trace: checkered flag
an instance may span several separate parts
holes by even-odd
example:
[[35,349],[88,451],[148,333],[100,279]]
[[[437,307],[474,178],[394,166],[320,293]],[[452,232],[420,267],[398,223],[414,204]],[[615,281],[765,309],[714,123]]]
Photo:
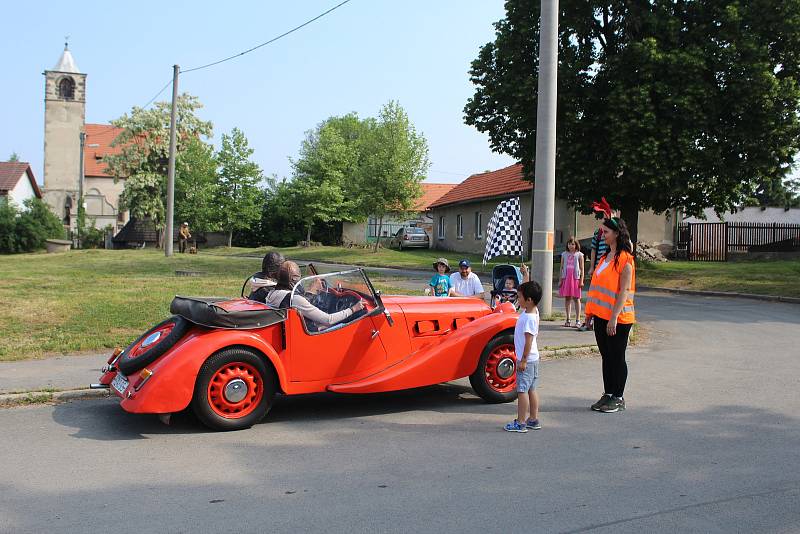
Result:
[[487,231],[486,249],[483,259],[484,266],[491,258],[501,255],[516,256],[523,256],[523,244],[520,219],[521,218],[519,196],[501,202],[496,209],[489,223]]

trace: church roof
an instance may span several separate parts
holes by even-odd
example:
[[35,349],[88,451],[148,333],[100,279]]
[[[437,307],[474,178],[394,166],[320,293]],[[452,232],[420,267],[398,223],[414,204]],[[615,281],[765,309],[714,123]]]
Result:
[[80,73],[80,72],[71,53],[68,48],[67,44],[65,42],[65,47],[63,52],[57,64],[53,67],[52,71],[71,73]]
[[88,177],[112,177],[107,172],[106,164],[101,160],[104,156],[121,153],[122,146],[110,146],[123,129],[111,125],[97,124],[86,124],[85,127],[86,138],[84,150],[84,175]]
[[22,177],[26,176],[29,181],[34,192],[37,198],[42,198],[42,193],[35,179],[29,163],[25,162],[0,162],[0,195],[7,195],[9,191],[13,190],[17,185]]

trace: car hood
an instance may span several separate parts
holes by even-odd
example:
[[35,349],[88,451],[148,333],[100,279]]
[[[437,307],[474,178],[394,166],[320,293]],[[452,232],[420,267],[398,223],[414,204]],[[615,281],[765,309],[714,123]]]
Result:
[[435,314],[440,313],[452,313],[473,314],[476,316],[481,316],[491,312],[491,308],[482,300],[476,298],[466,297],[441,297],[384,295],[382,299],[385,305],[396,305],[402,308],[405,313],[411,312]]

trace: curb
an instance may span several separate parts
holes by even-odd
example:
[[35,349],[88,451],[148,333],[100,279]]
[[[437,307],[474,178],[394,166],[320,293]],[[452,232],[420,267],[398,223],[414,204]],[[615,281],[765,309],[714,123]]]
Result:
[[599,349],[595,346],[585,346],[581,347],[563,348],[540,350],[540,358],[545,359],[557,359],[571,357],[581,357],[590,356],[595,354],[599,354]]
[[796,297],[790,297],[775,295],[751,294],[730,292],[718,291],[692,290],[687,289],[671,288],[652,286],[639,286],[637,289],[687,295],[714,297],[738,298],[765,301],[789,303],[794,304],[800,304],[800,298]]
[[59,391],[31,391],[23,393],[12,393],[0,394],[0,406],[6,407],[11,406],[59,402],[108,397],[110,394],[107,389],[95,390],[86,388],[84,389],[78,389]]

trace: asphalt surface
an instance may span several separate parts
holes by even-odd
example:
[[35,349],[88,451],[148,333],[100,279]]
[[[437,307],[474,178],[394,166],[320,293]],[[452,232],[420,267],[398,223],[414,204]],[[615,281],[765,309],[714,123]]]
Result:
[[315,395],[280,399],[265,420],[251,429],[233,433],[209,433],[188,414],[180,414],[166,427],[154,416],[125,414],[112,399],[0,409],[0,532],[140,532],[144,531],[203,532],[375,531],[379,532],[524,531],[559,532],[796,532],[800,530],[800,408],[798,358],[800,307],[790,304],[658,294],[638,294],[637,314],[650,327],[651,345],[631,352],[627,412],[600,415],[587,409],[601,392],[599,358],[553,360],[541,365],[542,430],[513,435],[500,429],[514,414],[514,404],[488,405],[474,397],[464,381],[406,392],[365,396]]

